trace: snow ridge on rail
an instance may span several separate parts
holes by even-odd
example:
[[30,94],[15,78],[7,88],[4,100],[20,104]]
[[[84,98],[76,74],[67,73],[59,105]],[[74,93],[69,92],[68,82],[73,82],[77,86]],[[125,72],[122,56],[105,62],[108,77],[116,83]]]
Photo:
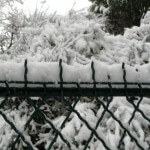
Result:
[[[60,81],[59,72],[60,74],[59,62],[27,62],[27,68],[28,70],[27,75],[28,81],[37,82],[58,82]],[[122,64],[118,64],[108,65],[103,63],[96,60],[93,60],[94,64],[95,74],[95,78],[96,82],[124,82],[123,79],[123,73]],[[91,65],[90,63],[86,65],[77,64],[73,66],[62,63],[63,71],[63,81],[66,82],[93,82]],[[6,62],[4,63],[0,63],[0,81],[24,81],[24,73],[25,71],[24,62],[19,63],[13,62]],[[143,65],[138,65],[134,67],[127,65],[125,65],[126,74],[126,78],[127,82],[142,83],[146,83],[150,82],[150,64],[147,64]]]

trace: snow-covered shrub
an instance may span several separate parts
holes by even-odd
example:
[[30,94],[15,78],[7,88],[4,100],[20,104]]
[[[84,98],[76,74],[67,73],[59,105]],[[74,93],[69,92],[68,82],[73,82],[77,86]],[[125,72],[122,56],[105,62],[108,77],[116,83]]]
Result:
[[131,40],[134,39],[140,41],[147,35],[150,34],[150,25],[146,24],[141,24],[141,26],[139,27],[135,26],[130,29],[131,28],[127,29],[126,30],[124,34],[125,37]]
[[141,24],[138,28],[138,26],[134,26],[131,28],[127,28],[125,31],[124,36],[129,39],[131,40],[134,39],[140,41],[145,37],[145,36],[150,34],[150,11],[148,11],[143,19],[141,19]]
[[150,24],[150,11],[148,11],[145,15],[143,19],[141,21],[142,24]]
[[140,27],[134,27],[130,29],[126,29],[125,34],[116,36],[105,33],[102,29],[102,21],[91,13],[76,12],[72,10],[68,14],[67,16],[60,16],[55,14],[51,14],[48,19],[44,20],[40,23],[34,27],[29,25],[22,29],[20,37],[16,43],[12,47],[10,51],[10,55],[6,56],[7,54],[1,55],[1,61],[10,59],[15,60],[19,62],[26,58],[27,58],[31,61],[39,61],[48,62],[57,61],[61,58],[65,63],[72,65],[75,63],[86,64],[90,62],[91,57],[95,57],[96,59],[109,64],[112,64],[124,62],[133,65],[137,64],[141,64],[149,62],[149,44],[144,42],[146,37],[150,34],[150,28],[149,24],[144,24],[142,23]]
[[[108,44],[104,37],[105,33],[102,31],[101,26],[100,19],[93,17],[89,17],[93,15],[94,14],[88,14],[80,12],[74,12],[73,10],[67,15],[69,16],[61,17],[56,15],[50,16],[50,19],[49,19],[41,26],[35,28],[31,27],[26,27],[22,30],[20,38],[12,48],[13,52],[18,53],[21,49],[25,52],[27,53],[27,57],[33,58],[37,57],[38,62],[39,61],[58,61],[61,57],[65,63],[72,64],[76,58],[76,60],[83,58],[81,57],[92,58],[90,57],[97,54],[102,50],[108,49]],[[82,59],[83,62],[85,58]]]

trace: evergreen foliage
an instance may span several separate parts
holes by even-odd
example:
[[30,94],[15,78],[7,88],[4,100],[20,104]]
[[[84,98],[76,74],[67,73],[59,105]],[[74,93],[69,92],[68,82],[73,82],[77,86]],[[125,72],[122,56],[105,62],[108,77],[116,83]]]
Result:
[[95,10],[96,7],[99,7],[100,8],[101,6],[102,5],[109,8],[107,15],[108,18],[106,23],[107,29],[110,33],[118,34],[124,32],[124,28],[129,28],[136,25],[137,26],[141,25],[140,24],[140,21],[143,16],[144,18],[144,16],[150,7],[150,1],[148,0],[89,0],[94,3],[93,4],[91,8],[92,10],[93,11],[94,11],[99,14],[100,12],[101,14],[100,9],[97,9]]

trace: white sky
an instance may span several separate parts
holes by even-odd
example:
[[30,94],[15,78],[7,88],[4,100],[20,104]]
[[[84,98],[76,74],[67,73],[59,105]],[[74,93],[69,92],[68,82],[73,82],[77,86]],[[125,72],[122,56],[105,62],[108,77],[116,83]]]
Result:
[[[76,10],[78,10],[89,7],[90,6],[90,2],[88,0],[25,0],[24,7],[23,9],[27,12],[30,11],[31,14],[35,9],[37,5],[39,9],[42,5],[41,2],[44,1],[42,2],[46,1],[46,4],[45,2],[43,6],[45,7],[42,9],[47,8],[49,8],[49,12],[53,12],[57,11],[57,14],[60,14],[65,15],[72,7]],[[76,1],[76,3],[74,7],[73,6],[75,2]]]

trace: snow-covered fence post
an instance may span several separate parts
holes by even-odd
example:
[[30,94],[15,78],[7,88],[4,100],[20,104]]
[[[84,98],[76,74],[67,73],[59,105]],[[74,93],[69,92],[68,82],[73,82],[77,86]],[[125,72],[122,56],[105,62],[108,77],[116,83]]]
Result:
[[[92,76],[93,84],[94,92],[95,98],[96,96],[96,86],[95,73],[94,62],[93,61],[91,62]],[[91,132],[91,133],[85,145],[84,150],[86,150],[87,149],[89,144],[93,137],[94,133],[95,132]],[[97,122],[94,130],[98,130],[97,129],[99,125],[99,124],[103,118],[106,111],[107,110],[104,110],[101,116]],[[108,148],[108,145],[110,144],[106,143],[106,140],[102,138],[101,141],[106,149],[109,150],[111,150],[110,145]]]
[[[135,105],[133,101],[128,97],[128,94],[127,89],[128,91],[127,87],[126,72],[125,65],[126,64],[122,63],[123,77],[125,91],[125,95],[127,100],[131,105],[132,103],[133,108],[134,106],[135,111],[139,112],[149,123],[150,121],[150,119],[137,107],[141,104],[140,103],[137,105]],[[142,90],[143,92],[141,84],[139,82],[138,84],[140,91],[140,101],[144,100],[143,99],[143,95]]]
[[62,59],[60,59],[59,62],[59,67],[60,73],[59,71],[60,84],[61,98],[62,103],[63,101],[63,70],[62,63]]
[[[92,73],[92,78],[93,82],[94,94],[96,98],[96,86],[95,73],[94,62],[92,61],[91,65]],[[112,94],[113,95],[112,91],[112,87],[110,82],[108,82],[109,88],[110,88],[110,92],[112,95],[111,95],[109,100],[107,97],[108,102],[106,107],[108,108],[113,99],[113,98]],[[95,129],[96,131],[105,114],[107,112],[106,109],[102,112],[102,114],[100,118],[99,118],[96,124]],[[84,150],[86,150],[87,149],[89,144],[92,139],[93,135],[94,135],[93,132],[92,132],[89,138],[86,143]],[[107,149],[108,149],[107,146],[108,145],[104,142],[103,144],[106,144],[103,146]],[[108,78],[110,81],[110,77],[108,74]]]
[[[63,94],[63,70],[62,63],[62,59],[60,59],[59,62],[59,66],[60,74],[59,72],[60,82],[60,97],[62,104],[63,102],[64,97]],[[50,144],[49,143],[48,150],[52,150],[50,149],[54,146],[53,145],[56,141],[59,135],[59,132],[56,132],[54,138]],[[71,114],[72,113],[68,114],[68,117],[63,121],[61,125],[61,130],[63,128],[66,122],[69,118],[69,117]],[[64,139],[63,141],[65,142],[69,149],[70,150],[71,150],[71,146],[69,142]],[[63,139],[63,135],[61,135],[62,137]]]
[[27,63],[28,63],[27,59],[25,59],[24,66],[24,78],[25,86],[24,84],[25,92],[26,96],[27,94],[27,85],[28,79],[27,78],[28,68]]
[[7,92],[5,93],[7,93],[6,96],[6,97],[10,96],[10,94],[9,85],[7,81],[5,81],[6,89]]

